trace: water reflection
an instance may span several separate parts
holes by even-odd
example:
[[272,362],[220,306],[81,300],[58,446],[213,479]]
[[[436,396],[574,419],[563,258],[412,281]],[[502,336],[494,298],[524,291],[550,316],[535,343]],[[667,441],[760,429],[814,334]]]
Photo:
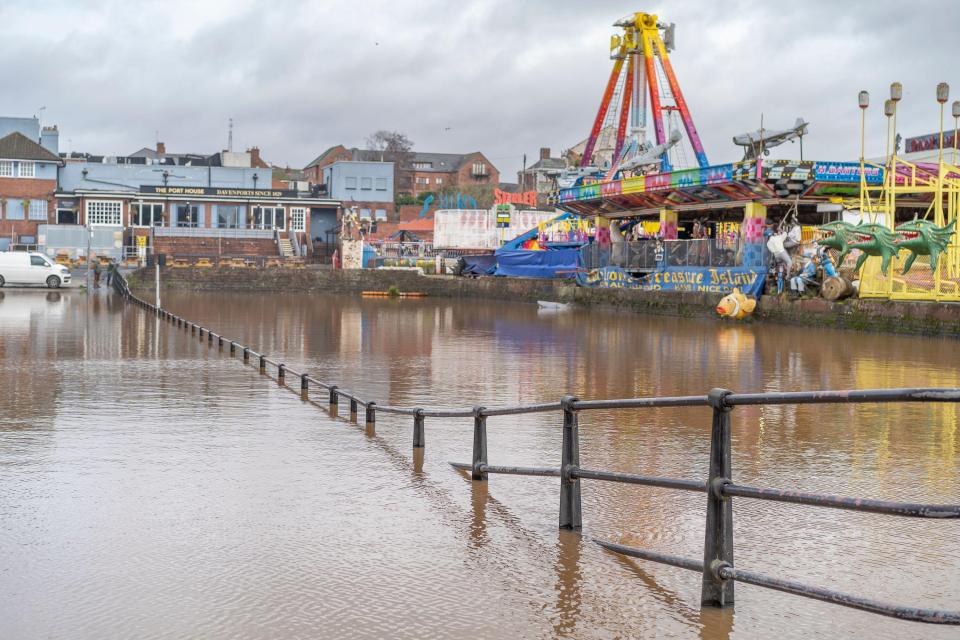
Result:
[[[0,396],[0,514],[8,531],[0,544],[0,637],[70,636],[81,620],[98,636],[219,636],[490,637],[947,638],[950,634],[753,589],[739,595],[737,613],[699,610],[699,575],[622,558],[596,548],[589,537],[611,539],[689,557],[702,555],[704,496],[602,483],[584,483],[584,536],[557,530],[557,480],[504,477],[476,483],[446,464],[470,459],[472,419],[426,419],[429,453],[412,447],[412,417],[380,414],[376,426],[355,424],[316,386],[302,403],[297,378],[287,375],[287,389],[271,383],[240,358],[104,294],[16,291],[0,296],[0,373],[11,391]],[[591,312],[539,315],[535,306],[471,301],[391,301],[329,296],[194,294],[170,293],[171,310],[281,361],[382,403],[406,406],[488,406],[555,399],[568,392],[588,399],[702,392],[716,385],[748,391],[881,386],[960,386],[953,342]],[[951,405],[834,406],[830,407],[742,407],[732,413],[735,478],[764,485],[905,500],[952,502],[960,492],[956,407]],[[950,608],[960,590],[960,541],[953,522],[921,522],[738,500],[735,508],[737,563],[745,568],[909,603]],[[594,412],[581,416],[581,459],[587,467],[701,479],[706,473],[710,412],[698,409]],[[489,419],[489,455],[493,464],[556,465],[560,454],[560,417],[542,414]],[[885,580],[888,557],[898,557],[897,583]]]

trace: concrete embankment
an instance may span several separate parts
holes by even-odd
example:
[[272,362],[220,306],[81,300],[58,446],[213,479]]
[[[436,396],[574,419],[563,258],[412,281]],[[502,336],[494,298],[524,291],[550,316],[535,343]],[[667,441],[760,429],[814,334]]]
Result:
[[[564,281],[509,278],[462,278],[450,276],[424,276],[414,271],[398,270],[355,270],[166,268],[160,275],[164,288],[204,291],[223,291],[356,293],[367,290],[387,291],[391,286],[403,291],[419,291],[435,297],[467,297],[522,301],[550,300],[575,303],[579,305],[614,308],[630,312],[673,316],[713,318],[719,321],[729,322],[716,316],[715,307],[721,295],[710,293],[686,293],[641,291],[625,289],[584,289]],[[900,302],[856,299],[832,303],[819,298],[794,301],[764,295],[755,315],[744,322],[768,322],[856,330],[960,337],[960,305],[917,302]],[[143,290],[153,287],[153,271],[142,270],[131,276],[131,286]]]

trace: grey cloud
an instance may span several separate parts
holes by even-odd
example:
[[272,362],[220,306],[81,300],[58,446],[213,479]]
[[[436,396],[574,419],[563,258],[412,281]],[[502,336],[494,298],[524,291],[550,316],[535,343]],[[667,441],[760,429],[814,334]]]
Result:
[[[483,150],[507,177],[542,145],[559,151],[587,135],[609,70],[607,44],[613,21],[643,6],[622,0],[600,3],[575,1],[509,2],[505,0],[397,2],[124,2],[117,0],[95,4],[6,2],[0,8],[0,57],[24,62],[0,66],[0,114],[27,116],[46,104],[45,121],[58,123],[74,150],[123,154],[152,143],[157,130],[171,151],[211,152],[225,146],[227,118],[236,120],[236,146],[260,145],[266,159],[301,167],[331,143],[360,144],[373,129],[402,129],[425,151]],[[762,112],[767,126],[777,127],[801,115],[812,123],[804,156],[845,159],[857,157],[859,143],[856,92],[865,87],[873,96],[868,153],[882,153],[884,124],[880,108],[891,80],[905,82],[900,131],[909,136],[936,129],[935,83],[948,80],[960,92],[950,43],[960,16],[960,4],[916,1],[904,12],[900,1],[830,2],[813,0],[802,3],[716,2],[651,3],[648,9],[677,24],[678,49],[670,56],[711,161],[720,162],[739,158],[730,136],[757,127]],[[781,155],[796,157],[799,150],[788,146]]]

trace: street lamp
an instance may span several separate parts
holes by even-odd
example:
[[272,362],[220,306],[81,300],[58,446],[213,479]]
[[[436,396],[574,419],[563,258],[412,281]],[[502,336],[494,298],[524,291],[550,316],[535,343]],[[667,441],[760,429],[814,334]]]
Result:
[[865,146],[865,112],[869,105],[869,93],[865,90],[861,90],[858,95],[858,104],[861,111],[861,138],[860,161],[860,214],[863,215],[863,204],[864,198],[865,178],[864,174],[865,168],[864,164]]
[[955,100],[952,105],[952,113],[955,123],[952,147],[953,145],[953,164],[956,165],[957,159],[956,161],[958,142],[958,119],[960,119],[960,100]]
[[945,82],[940,82],[936,88],[936,98],[940,106],[940,119],[939,142],[939,163],[942,164],[943,138],[943,115],[944,105],[947,101],[949,97],[949,85]]

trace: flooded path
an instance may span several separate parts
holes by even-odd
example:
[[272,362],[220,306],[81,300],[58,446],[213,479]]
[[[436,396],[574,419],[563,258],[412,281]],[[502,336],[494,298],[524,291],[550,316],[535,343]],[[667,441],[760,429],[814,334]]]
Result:
[[[379,414],[376,435],[336,418],[239,362],[110,295],[3,289],[0,305],[0,638],[386,638],[512,637],[631,638],[954,638],[957,630],[907,623],[738,584],[736,611],[699,611],[700,576],[687,571],[617,557],[589,542],[593,536],[690,557],[702,557],[704,496],[649,488],[584,482],[584,535],[557,532],[558,480],[494,476],[485,490],[446,464],[471,459],[471,419],[427,419],[425,458],[412,454],[410,419]],[[302,370],[392,405],[471,406],[554,400],[568,392],[586,399],[701,393],[717,385],[740,391],[960,385],[957,341],[636,316],[596,311],[539,313],[535,305],[465,300],[390,301],[315,295],[169,293],[165,307]],[[949,404],[739,408],[732,413],[734,479],[766,486],[925,502],[956,502],[960,491],[958,408]],[[917,606],[960,609],[960,531],[957,521],[922,521],[739,499],[735,511],[737,566]],[[706,477],[710,413],[700,409],[592,412],[581,416],[581,461],[592,468],[700,479]],[[489,456],[492,464],[557,465],[561,451],[558,414],[489,418]]]

